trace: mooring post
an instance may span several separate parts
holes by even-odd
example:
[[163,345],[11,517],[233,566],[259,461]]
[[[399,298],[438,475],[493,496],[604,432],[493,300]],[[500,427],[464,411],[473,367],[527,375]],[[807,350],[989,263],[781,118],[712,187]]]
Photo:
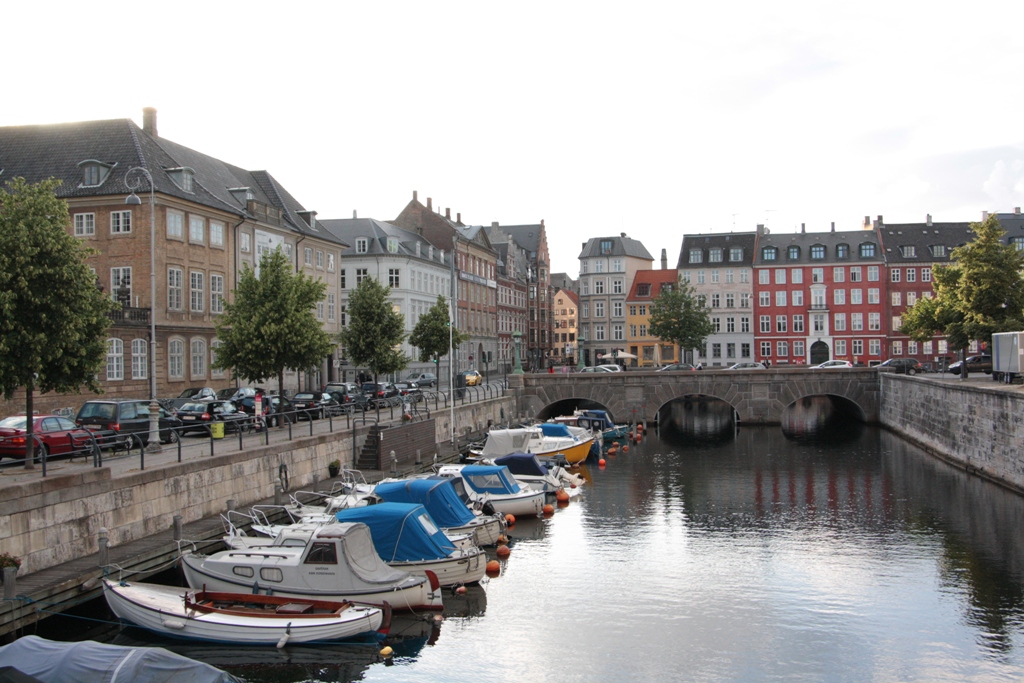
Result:
[[394,450],[390,450],[391,465],[391,469],[393,474],[397,475],[398,465],[396,454]]
[[312,476],[313,482],[313,493],[318,492],[318,486],[320,479],[320,473],[314,472]]
[[174,515],[172,519],[173,519],[173,540],[178,541],[182,540],[182,515]]
[[415,462],[417,465],[422,464],[421,449],[416,449],[416,457]]
[[283,503],[283,490],[281,484],[277,483],[275,486],[274,495],[275,505],[280,507]]
[[101,527],[98,532],[99,565],[102,567],[108,565],[108,531],[106,527]]
[[4,600],[14,600],[16,596],[16,578],[18,567],[3,567],[3,587],[4,585],[3,596]]
[[236,508],[236,503],[235,499],[227,499],[226,503],[226,507],[229,512],[235,510]]

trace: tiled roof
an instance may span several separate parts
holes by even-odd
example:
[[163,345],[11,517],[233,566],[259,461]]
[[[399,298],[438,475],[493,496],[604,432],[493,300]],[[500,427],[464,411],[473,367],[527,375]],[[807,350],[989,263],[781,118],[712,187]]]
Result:
[[[717,265],[724,267],[750,267],[753,263],[756,240],[756,232],[742,232],[740,233],[716,233],[685,235],[681,247],[677,267],[681,269],[685,267],[693,267],[697,265],[710,265],[709,249],[723,249],[723,262]],[[737,247],[743,248],[741,261],[729,261],[729,249]],[[693,264],[689,262],[689,254],[691,249],[700,249],[702,258],[700,264]]]
[[527,251],[531,259],[536,258],[536,254],[540,246],[540,239],[544,229],[543,224],[533,224],[531,225],[500,225],[500,229],[505,231],[514,241]]
[[[594,257],[609,256],[614,257],[618,256],[633,257],[653,261],[653,258],[641,242],[623,234],[619,236],[592,238],[585,243],[579,257],[580,259]],[[611,249],[602,253],[601,243],[611,241]]]
[[975,237],[969,222],[944,222],[946,223],[883,224],[880,231],[886,263],[948,263],[953,249],[970,241]]
[[[430,243],[421,236],[389,223],[369,218],[356,218],[352,219],[324,219],[316,222],[337,239],[354,247],[358,238],[367,238],[367,253],[358,254],[351,250],[342,254],[343,257],[355,257],[369,255],[400,255],[428,260]],[[434,249],[433,262],[437,265],[444,265],[450,261],[450,250],[445,250],[445,260],[440,259],[441,249]],[[397,240],[398,250],[397,254],[388,251],[388,238]],[[416,256],[416,243],[420,243],[420,256]]]
[[[644,300],[657,298],[665,284],[669,284],[675,286],[678,282],[678,270],[674,269],[666,269],[664,270],[640,270],[636,272],[634,279],[627,297],[627,301],[643,299]],[[640,285],[650,285],[647,295],[639,296],[637,292]]]
[[[882,263],[884,256],[877,233],[873,230],[864,230],[829,232],[771,233],[766,230],[758,234],[754,262],[755,266],[783,267],[793,265],[815,265],[825,263]],[[774,260],[763,260],[766,247],[776,247],[778,257]],[[825,250],[824,258],[811,258],[812,247],[817,245],[824,246]],[[837,258],[837,249],[838,245],[848,245],[850,254],[845,258]],[[874,256],[861,256],[861,245],[874,245]],[[791,257],[789,247],[795,247],[795,256]]]

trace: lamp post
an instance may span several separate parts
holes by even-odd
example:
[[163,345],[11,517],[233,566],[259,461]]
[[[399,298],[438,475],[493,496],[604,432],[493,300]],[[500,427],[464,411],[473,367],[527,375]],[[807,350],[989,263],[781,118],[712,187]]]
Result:
[[521,363],[520,354],[520,347],[522,334],[517,328],[512,334],[514,345],[514,369],[512,374],[516,374],[520,375],[524,373]]
[[583,354],[583,346],[585,342],[584,334],[581,331],[577,336],[577,353],[578,357],[577,366],[577,370],[582,370],[585,366]]
[[141,186],[143,176],[149,184],[150,234],[150,339],[149,367],[150,383],[149,430],[147,452],[156,453],[161,451],[159,432],[159,417],[160,407],[156,397],[156,351],[157,345],[155,319],[156,278],[155,269],[155,193],[153,179],[149,171],[142,167],[132,167],[125,173],[125,185],[132,191],[125,201],[126,205],[139,206],[142,202],[135,192]]

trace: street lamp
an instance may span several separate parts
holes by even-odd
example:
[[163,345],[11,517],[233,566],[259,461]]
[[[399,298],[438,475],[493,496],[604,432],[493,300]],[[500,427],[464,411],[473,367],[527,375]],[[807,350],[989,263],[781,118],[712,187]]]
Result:
[[125,205],[138,206],[142,203],[135,191],[141,187],[143,177],[148,181],[149,187],[150,229],[150,355],[149,361],[150,381],[149,431],[147,451],[153,453],[161,452],[159,433],[159,415],[160,407],[156,397],[156,351],[157,345],[155,319],[156,278],[155,269],[155,198],[153,178],[148,170],[142,167],[132,167],[125,173],[125,185],[132,191],[125,201]]
[[514,369],[512,374],[516,374],[520,375],[524,373],[521,363],[520,354],[520,349],[522,333],[517,328],[512,334],[514,345]]
[[585,366],[583,354],[583,346],[585,342],[585,338],[582,332],[577,335],[577,353],[578,355],[577,370],[582,370]]

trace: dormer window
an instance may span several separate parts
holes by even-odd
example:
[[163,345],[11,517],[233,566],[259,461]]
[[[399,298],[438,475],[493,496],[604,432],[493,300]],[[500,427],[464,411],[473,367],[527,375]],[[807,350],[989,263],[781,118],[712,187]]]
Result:
[[649,297],[651,290],[650,284],[646,283],[641,283],[637,285],[637,297]]
[[710,248],[709,251],[709,262],[714,263],[722,262],[723,258],[723,254],[722,249],[718,248]]
[[388,238],[387,243],[387,248],[389,253],[398,253],[398,240],[394,238]]
[[729,262],[741,262],[743,259],[743,247],[732,247],[729,251]]
[[776,247],[764,247],[762,250],[762,260],[767,261],[773,261],[777,260],[778,251]]
[[787,250],[787,259],[792,261],[800,259],[800,248],[797,246],[790,246]]
[[904,259],[905,258],[912,258],[916,257],[916,250],[915,246],[903,246],[899,248]]
[[241,187],[237,188],[229,188],[229,191],[236,200],[242,205],[247,205],[248,201],[255,200],[255,195],[249,187]]
[[860,245],[860,258],[870,258],[875,256],[875,243],[864,243]]
[[167,170],[168,175],[177,186],[184,191],[189,193],[193,193],[193,182],[194,170],[187,167],[173,168]]
[[821,260],[825,258],[826,253],[826,249],[824,245],[812,245],[810,249],[810,255],[812,260]]
[[603,255],[607,255],[611,254],[613,247],[613,242],[610,240],[601,240],[600,243],[600,253]]
[[101,185],[104,182],[113,166],[96,160],[86,160],[77,164],[83,173],[81,187],[93,187]]
[[356,253],[368,253],[368,240],[365,238],[357,238],[355,242],[355,249]]
[[849,245],[845,244],[839,244],[836,248],[836,254],[837,258],[844,259],[849,258]]
[[703,261],[701,249],[690,249],[688,262],[692,264],[701,263]]
[[934,257],[946,257],[946,250],[945,245],[933,245],[930,247],[931,255]]

